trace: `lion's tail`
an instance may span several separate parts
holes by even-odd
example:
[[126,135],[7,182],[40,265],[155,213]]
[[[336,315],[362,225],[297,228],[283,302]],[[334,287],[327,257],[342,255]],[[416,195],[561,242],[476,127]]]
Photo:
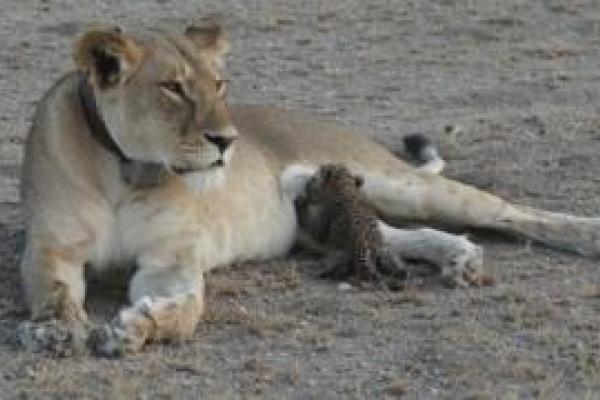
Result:
[[435,147],[427,137],[421,134],[410,134],[403,137],[404,146],[406,154],[411,158],[420,170],[424,170],[434,174],[439,174],[444,169],[445,163]]

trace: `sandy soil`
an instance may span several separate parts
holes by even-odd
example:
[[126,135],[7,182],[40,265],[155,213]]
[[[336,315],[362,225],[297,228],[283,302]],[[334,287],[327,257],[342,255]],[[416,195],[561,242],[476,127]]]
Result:
[[[96,23],[119,25],[127,29],[178,29],[206,13],[223,12],[235,47],[230,60],[231,103],[279,104],[308,110],[374,131],[378,139],[394,147],[403,133],[422,131],[437,139],[449,163],[446,174],[486,189],[519,203],[587,215],[598,215],[600,208],[600,158],[596,157],[600,146],[600,4],[595,0],[451,0],[295,1],[97,0],[2,0],[0,10],[0,241],[0,399],[82,398],[171,399],[219,398],[324,399],[334,398],[485,399],[600,399],[600,279],[597,262],[494,236],[477,234],[473,237],[485,246],[486,264],[498,281],[494,287],[453,290],[412,281],[410,289],[387,299],[376,293],[355,289],[340,292],[334,285],[311,278],[309,264],[295,261],[240,265],[211,273],[209,310],[193,341],[179,346],[150,345],[145,353],[121,360],[57,358],[25,353],[16,346],[15,329],[24,315],[17,268],[21,226],[16,188],[22,145],[36,101],[58,76],[72,67],[70,54],[73,35]],[[119,306],[119,295],[90,301],[92,314],[98,321],[109,317]],[[444,139],[444,126],[463,127],[455,142]]]

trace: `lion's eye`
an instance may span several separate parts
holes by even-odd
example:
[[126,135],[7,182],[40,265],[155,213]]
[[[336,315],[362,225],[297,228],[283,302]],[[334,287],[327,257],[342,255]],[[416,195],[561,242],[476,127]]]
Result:
[[222,96],[224,94],[227,84],[228,81],[226,80],[220,79],[222,80],[216,80],[215,83],[216,91],[218,96]]
[[185,98],[186,95],[182,84],[178,81],[166,81],[160,83],[160,87],[170,95],[174,95],[181,98]]

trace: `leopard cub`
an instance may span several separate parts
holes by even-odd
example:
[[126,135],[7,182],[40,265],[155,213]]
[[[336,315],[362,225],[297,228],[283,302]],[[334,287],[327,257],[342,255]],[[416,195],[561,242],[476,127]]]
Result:
[[[343,279],[351,277],[357,280],[376,280],[382,284],[382,275],[397,279],[406,276],[403,261],[388,249],[379,230],[376,213],[363,196],[361,188],[365,180],[360,176],[353,175],[345,166],[337,164],[327,164],[320,167],[306,184],[305,193],[298,196],[295,201],[300,229],[314,241],[326,253],[325,262],[327,269],[319,276],[332,279]],[[391,283],[387,281],[385,287]]]

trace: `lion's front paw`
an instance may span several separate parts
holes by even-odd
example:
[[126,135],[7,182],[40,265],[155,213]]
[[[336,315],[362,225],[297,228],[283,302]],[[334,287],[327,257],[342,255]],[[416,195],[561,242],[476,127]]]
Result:
[[155,323],[150,314],[150,308],[151,304],[149,299],[144,299],[133,307],[122,310],[112,323],[94,329],[89,336],[88,341],[88,347],[97,355],[108,357],[118,357],[141,350],[144,345],[155,329]]
[[105,324],[105,325],[94,329],[90,334],[88,340],[88,346],[94,354],[106,357],[118,357],[138,351],[143,346],[144,342],[135,335],[123,328],[112,324]]
[[474,245],[465,248],[460,252],[454,255],[442,268],[442,272],[444,280],[449,286],[464,288],[473,285],[480,286],[486,279],[486,274],[483,267],[483,250],[480,246]]
[[48,321],[38,322],[27,321],[20,324],[17,330],[17,337],[21,346],[27,350],[33,352],[48,352],[60,356],[67,356],[84,353],[86,348],[85,344],[86,342],[87,329],[83,324],[78,325],[59,320],[53,319]]

